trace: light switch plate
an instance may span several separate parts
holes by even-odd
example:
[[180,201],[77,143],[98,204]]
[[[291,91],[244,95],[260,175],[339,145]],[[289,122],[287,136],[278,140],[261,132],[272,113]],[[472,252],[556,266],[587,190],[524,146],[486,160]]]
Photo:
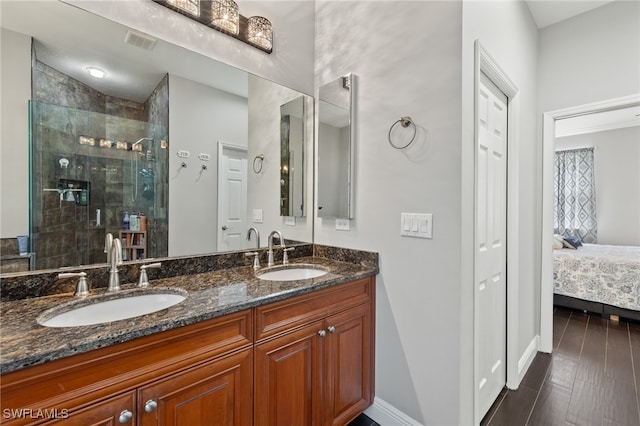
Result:
[[401,213],[400,232],[401,236],[406,236],[410,237],[432,239],[432,214],[422,213]]
[[284,225],[289,226],[295,226],[296,224],[296,222],[295,217],[294,217],[289,216],[284,218]]
[[261,209],[253,209],[252,214],[252,219],[254,223],[262,223],[263,221],[263,210]]
[[336,219],[336,225],[335,223],[336,230],[349,231],[350,229],[350,224],[349,219]]

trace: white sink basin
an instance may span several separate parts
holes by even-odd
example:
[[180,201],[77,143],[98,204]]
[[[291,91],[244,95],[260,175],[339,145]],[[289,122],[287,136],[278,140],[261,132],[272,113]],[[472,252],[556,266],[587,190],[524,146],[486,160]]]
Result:
[[48,327],[71,327],[93,325],[127,319],[148,314],[162,310],[175,305],[185,300],[186,296],[177,292],[173,292],[144,294],[138,293],[116,297],[110,293],[99,299],[109,299],[88,304],[90,299],[79,302],[77,307],[69,306],[54,308],[43,313],[37,320],[39,324]]
[[322,276],[328,273],[328,270],[319,266],[313,265],[292,265],[290,266],[277,267],[267,270],[261,271],[256,274],[256,277],[262,280],[275,281],[291,281],[315,278]]

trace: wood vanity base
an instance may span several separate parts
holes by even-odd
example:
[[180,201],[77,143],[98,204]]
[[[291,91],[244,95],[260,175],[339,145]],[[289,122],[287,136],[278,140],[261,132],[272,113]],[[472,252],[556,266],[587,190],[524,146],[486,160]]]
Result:
[[2,375],[0,386],[0,424],[15,425],[29,424],[102,425],[199,425],[278,426],[283,424],[318,425],[345,425],[372,403],[374,392],[375,278],[370,277],[209,320]]

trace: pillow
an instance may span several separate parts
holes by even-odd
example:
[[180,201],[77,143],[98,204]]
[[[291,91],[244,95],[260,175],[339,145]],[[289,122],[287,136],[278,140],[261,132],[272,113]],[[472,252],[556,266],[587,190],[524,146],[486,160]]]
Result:
[[564,240],[564,239],[561,235],[557,234],[554,234],[553,236],[554,240],[560,242],[562,245]]
[[563,248],[564,247],[563,243],[555,239],[554,238],[553,245],[553,249],[555,250],[559,250]]
[[565,247],[572,249],[576,249],[581,246],[582,246],[582,242],[577,238],[573,237],[564,237],[563,243]]

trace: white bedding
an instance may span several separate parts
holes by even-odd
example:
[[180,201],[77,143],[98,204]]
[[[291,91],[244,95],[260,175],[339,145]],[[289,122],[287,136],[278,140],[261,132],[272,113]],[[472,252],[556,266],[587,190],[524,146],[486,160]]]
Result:
[[554,293],[591,301],[603,303],[627,309],[640,310],[640,246],[620,246],[589,244],[585,244],[576,250],[566,249],[554,250]]

